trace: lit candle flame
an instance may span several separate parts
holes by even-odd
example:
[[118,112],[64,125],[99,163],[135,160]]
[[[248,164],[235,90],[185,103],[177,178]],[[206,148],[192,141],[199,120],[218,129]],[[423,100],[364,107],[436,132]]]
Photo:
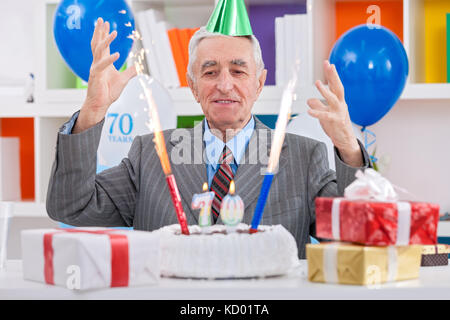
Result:
[[230,195],[234,195],[235,191],[235,185],[234,180],[231,180],[230,184],[229,193]]
[[202,187],[203,192],[206,192],[208,190],[208,186],[207,182],[204,182],[203,186]]

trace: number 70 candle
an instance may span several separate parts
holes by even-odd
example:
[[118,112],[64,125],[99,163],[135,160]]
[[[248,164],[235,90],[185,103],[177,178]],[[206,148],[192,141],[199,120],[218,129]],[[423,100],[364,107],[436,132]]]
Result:
[[206,192],[208,189],[208,184],[205,182],[203,185],[203,193],[198,194],[194,194],[191,205],[192,209],[200,209],[199,220],[198,222],[200,227],[204,228],[205,227],[211,226],[211,206],[215,195],[214,192]]

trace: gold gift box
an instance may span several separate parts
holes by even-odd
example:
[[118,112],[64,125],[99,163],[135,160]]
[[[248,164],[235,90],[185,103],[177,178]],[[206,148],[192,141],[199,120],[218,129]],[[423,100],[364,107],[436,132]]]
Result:
[[[326,270],[333,270],[335,273],[335,281],[331,281],[341,284],[366,285],[418,278],[421,262],[422,246],[418,245],[387,247],[366,246],[343,243],[328,243],[324,244],[306,244],[306,255],[308,263],[308,280],[314,282],[330,282],[330,278],[326,280]],[[334,254],[335,258],[334,264],[336,269],[329,265],[325,266],[324,262],[327,258],[324,255],[326,246],[331,246],[326,250],[336,250]],[[392,259],[393,253],[395,256],[393,261]]]

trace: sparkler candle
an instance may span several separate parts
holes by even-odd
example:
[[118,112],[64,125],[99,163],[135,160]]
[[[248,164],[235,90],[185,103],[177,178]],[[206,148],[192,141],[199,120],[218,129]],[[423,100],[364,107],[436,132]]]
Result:
[[215,195],[214,192],[206,192],[208,189],[208,184],[205,182],[203,185],[203,193],[198,194],[194,194],[191,205],[192,209],[200,209],[199,220],[199,226],[202,227],[202,231],[206,231],[207,227],[211,226],[211,206]]
[[229,193],[222,200],[220,212],[220,216],[227,228],[227,232],[234,232],[237,226],[242,220],[244,213],[244,203],[239,195],[235,195],[235,184],[233,179],[230,183]]
[[[143,73],[144,68],[142,63],[145,50],[141,49],[137,55],[130,55],[135,61],[134,65],[138,74],[138,78],[144,92],[144,97],[149,108],[149,113],[151,121],[148,125],[149,129],[153,129],[155,148],[160,159],[163,171],[166,177],[166,180],[175,209],[179,223],[181,227],[181,232],[186,235],[189,235],[186,215],[182,206],[181,199],[174,175],[172,174],[171,167],[160,122],[156,104],[153,98],[152,91],[148,85],[150,81],[154,81],[148,76]],[[136,40],[136,39],[141,40],[141,36],[137,31],[133,31],[131,37]]]
[[250,229],[250,233],[256,233],[261,220],[274,175],[277,169],[282,146],[285,137],[286,129],[290,116],[291,112],[292,103],[295,98],[294,91],[297,81],[298,61],[297,66],[292,78],[284,89],[281,101],[280,111],[278,116],[276,125],[268,163],[267,171],[264,177],[260,192],[260,194],[254,213]]

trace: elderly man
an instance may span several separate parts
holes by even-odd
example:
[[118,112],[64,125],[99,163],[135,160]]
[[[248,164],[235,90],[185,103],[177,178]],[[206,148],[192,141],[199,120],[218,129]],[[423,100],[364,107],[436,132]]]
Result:
[[[191,39],[189,51],[188,83],[197,102],[201,104],[206,119],[199,125],[188,130],[189,138],[173,129],[164,132],[168,154],[172,156],[172,170],[178,184],[188,224],[198,224],[198,212],[191,210],[190,205],[193,194],[199,191],[206,180],[216,196],[213,205],[213,216],[215,223],[222,223],[218,214],[221,198],[228,192],[229,180],[234,179],[237,191],[245,203],[244,223],[250,224],[256,204],[271,143],[271,131],[252,115],[252,108],[263,88],[266,76],[258,42],[254,36],[234,37],[209,32],[202,28]],[[119,54],[110,55],[109,46],[116,36],[115,32],[109,33],[109,24],[99,19],[92,40],[93,60],[86,99],[79,113],[75,114],[69,123],[65,124],[58,135],[56,158],[53,167],[48,191],[47,210],[51,218],[76,226],[130,226],[140,230],[154,230],[166,225],[178,223],[151,134],[135,137],[128,155],[118,166],[96,174],[96,154],[105,115],[109,107],[119,96],[129,79],[137,74],[133,67],[120,74],[113,65]],[[326,148],[323,143],[303,137],[287,134],[281,152],[278,170],[273,182],[261,224],[282,224],[293,234],[297,242],[300,258],[305,258],[305,245],[315,232],[315,210],[314,199],[318,196],[340,196],[347,185],[353,181],[356,170],[370,166],[369,156],[354,135],[344,97],[344,90],[334,66],[324,61],[325,74],[329,85],[327,89],[319,80],[315,84],[328,103],[324,104],[318,99],[309,99],[310,114],[318,119],[335,146],[336,172],[329,169]],[[191,151],[190,161],[179,161],[173,158],[180,150]]]

